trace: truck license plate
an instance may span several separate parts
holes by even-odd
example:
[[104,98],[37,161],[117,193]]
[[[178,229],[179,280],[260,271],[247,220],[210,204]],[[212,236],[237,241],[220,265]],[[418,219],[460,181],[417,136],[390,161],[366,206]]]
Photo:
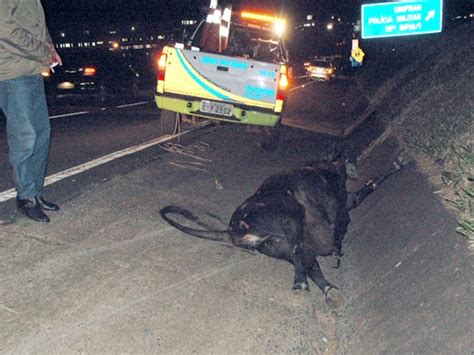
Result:
[[209,101],[205,100],[202,100],[200,104],[200,111],[206,113],[210,113],[218,115],[228,116],[228,117],[232,116],[233,106],[234,105],[229,104],[214,102]]

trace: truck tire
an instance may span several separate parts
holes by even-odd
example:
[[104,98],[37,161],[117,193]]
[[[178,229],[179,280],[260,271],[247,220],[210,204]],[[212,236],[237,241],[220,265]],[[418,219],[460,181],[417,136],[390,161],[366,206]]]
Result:
[[268,127],[267,129],[269,134],[267,136],[262,143],[262,148],[267,151],[274,151],[278,148],[280,140],[281,130],[281,124],[280,122],[274,127]]
[[133,83],[131,90],[131,94],[133,98],[138,98],[139,96],[139,87],[138,83],[134,82],[136,83]]
[[161,110],[160,116],[161,130],[161,134],[164,135],[174,135],[178,133],[179,123],[179,114],[175,112],[166,110]]
[[96,99],[96,103],[99,109],[100,108],[105,108],[108,106],[109,102],[109,94],[106,85],[102,84],[100,84]]

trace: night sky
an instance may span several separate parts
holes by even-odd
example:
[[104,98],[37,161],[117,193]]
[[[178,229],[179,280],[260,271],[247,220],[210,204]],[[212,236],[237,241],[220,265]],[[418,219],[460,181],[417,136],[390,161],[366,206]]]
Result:
[[[199,14],[199,8],[208,6],[210,0],[79,0],[42,0],[47,16],[49,26],[55,28],[65,26],[113,24],[117,25],[126,24],[153,23],[169,23],[173,20]],[[254,4],[282,11],[290,18],[296,18],[307,13],[317,14],[323,18],[335,15],[351,20],[355,19],[362,3],[373,3],[384,2],[384,0],[278,0],[271,1],[266,0],[232,0],[232,5],[236,8],[250,4]],[[444,0],[445,6],[445,12],[451,13],[459,11],[474,11],[474,0]],[[225,2],[221,0],[220,4]]]
[[[164,23],[187,16],[199,14],[199,9],[209,5],[210,0],[83,0],[42,0],[48,19],[49,25],[55,27],[64,24],[78,24],[89,23],[98,24],[102,23],[106,24],[135,23],[145,22]],[[297,16],[298,12],[314,12],[326,15],[336,14],[340,16],[349,16],[354,12],[353,7],[359,2],[355,0],[286,0],[271,1],[259,0],[255,1],[249,0],[235,0],[231,2],[235,8],[250,4],[256,4],[287,13],[288,17]]]

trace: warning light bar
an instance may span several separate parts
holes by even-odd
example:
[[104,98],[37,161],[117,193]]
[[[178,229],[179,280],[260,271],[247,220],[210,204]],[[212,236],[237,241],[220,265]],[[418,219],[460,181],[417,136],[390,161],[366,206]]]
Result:
[[245,11],[242,11],[241,14],[242,19],[252,20],[266,22],[275,24],[274,25],[274,30],[277,34],[278,36],[282,36],[285,30],[286,24],[286,20],[283,18],[281,18],[274,16],[263,14]]
[[242,12],[241,13],[241,17],[245,19],[255,20],[260,21],[271,22],[275,23],[276,22],[286,22],[284,19],[269,15],[256,13],[244,11]]

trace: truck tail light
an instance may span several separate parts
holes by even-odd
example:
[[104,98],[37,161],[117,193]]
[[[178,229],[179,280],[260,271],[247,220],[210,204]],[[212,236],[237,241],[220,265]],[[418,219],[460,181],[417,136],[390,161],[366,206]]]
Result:
[[289,84],[288,75],[286,65],[282,65],[280,69],[279,81],[278,82],[277,100],[285,100],[286,96],[286,94]]
[[158,81],[164,81],[165,79],[165,74],[167,59],[167,54],[164,54],[164,53],[159,57],[158,64]]
[[86,76],[94,76],[96,73],[96,69],[93,67],[85,67],[83,71],[83,75]]

